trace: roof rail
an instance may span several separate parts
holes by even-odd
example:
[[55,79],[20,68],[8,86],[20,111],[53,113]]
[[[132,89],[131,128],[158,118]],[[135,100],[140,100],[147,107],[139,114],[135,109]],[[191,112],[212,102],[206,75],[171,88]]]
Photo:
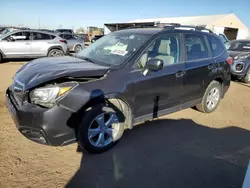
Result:
[[135,24],[132,26],[125,27],[124,29],[141,28],[164,28],[164,30],[170,30],[186,28],[191,30],[200,31],[206,31],[210,33],[215,33],[212,30],[208,29],[203,26],[198,26],[186,25],[182,25],[179,23],[162,23],[158,21],[154,22],[154,25],[141,24],[137,25]]
[[157,24],[158,28],[160,26],[161,27],[165,28],[163,29],[166,30],[171,30],[181,28],[190,28],[191,30],[202,31],[208,31],[210,33],[214,33],[213,31],[202,26],[198,26],[186,25],[182,25],[178,23],[159,23],[159,26]]

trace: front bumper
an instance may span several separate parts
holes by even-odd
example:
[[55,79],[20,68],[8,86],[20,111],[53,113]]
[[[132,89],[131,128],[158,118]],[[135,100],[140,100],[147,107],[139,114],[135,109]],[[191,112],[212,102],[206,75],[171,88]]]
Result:
[[42,144],[54,146],[61,146],[70,144],[75,142],[76,138],[75,129],[70,127],[67,125],[69,120],[72,116],[72,112],[59,106],[54,107],[49,109],[40,107],[36,105],[28,103],[22,104],[22,106],[18,106],[13,95],[7,89],[6,96],[6,101],[7,107],[16,126],[21,133],[27,138],[35,142]]
[[246,75],[248,68],[248,63],[244,61],[233,61],[235,62],[231,65],[230,69],[231,75],[240,79],[244,77]]

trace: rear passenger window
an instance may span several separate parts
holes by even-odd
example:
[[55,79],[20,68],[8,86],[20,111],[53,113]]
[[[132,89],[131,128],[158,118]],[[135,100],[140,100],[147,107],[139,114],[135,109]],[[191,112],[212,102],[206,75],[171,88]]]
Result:
[[50,35],[41,33],[33,33],[33,40],[50,40],[51,39]]
[[205,40],[204,36],[200,35],[188,34],[184,36],[186,37],[185,38],[186,42],[187,61],[197,60],[202,59],[209,58],[209,53],[207,44]]
[[214,57],[221,55],[223,52],[224,54],[225,48],[223,44],[222,44],[221,40],[217,39],[219,38],[213,37],[209,37],[209,41],[211,48],[213,56]]

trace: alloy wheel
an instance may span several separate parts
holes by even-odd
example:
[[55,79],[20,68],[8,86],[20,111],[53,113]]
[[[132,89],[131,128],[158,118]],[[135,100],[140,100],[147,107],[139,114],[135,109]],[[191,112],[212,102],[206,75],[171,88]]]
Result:
[[90,125],[88,131],[88,139],[91,144],[92,145],[96,147],[104,147],[108,145],[112,142],[113,142],[119,132],[120,126],[119,120],[115,113],[102,113],[94,118],[94,119]]

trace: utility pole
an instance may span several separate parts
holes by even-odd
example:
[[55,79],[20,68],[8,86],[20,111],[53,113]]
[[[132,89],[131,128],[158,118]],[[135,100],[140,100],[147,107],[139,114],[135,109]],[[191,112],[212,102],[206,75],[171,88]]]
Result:
[[40,16],[38,19],[38,24],[40,30]]

